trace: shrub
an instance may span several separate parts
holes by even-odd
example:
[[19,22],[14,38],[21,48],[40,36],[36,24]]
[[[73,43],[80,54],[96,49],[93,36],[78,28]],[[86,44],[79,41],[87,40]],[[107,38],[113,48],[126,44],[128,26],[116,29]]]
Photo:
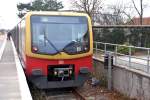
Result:
[[[124,45],[126,46],[118,46],[117,52],[123,54],[129,55],[129,46],[128,48],[129,44],[130,43],[125,43]],[[135,49],[134,47],[131,47],[131,54],[134,54],[136,50]],[[131,46],[131,45],[130,44],[130,46]]]

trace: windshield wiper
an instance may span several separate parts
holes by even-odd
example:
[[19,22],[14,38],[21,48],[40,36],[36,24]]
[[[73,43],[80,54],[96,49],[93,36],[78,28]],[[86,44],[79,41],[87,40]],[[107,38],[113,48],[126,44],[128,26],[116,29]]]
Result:
[[50,45],[58,52],[56,53],[62,54],[60,52],[55,46],[47,37],[45,31],[46,30],[43,31],[44,35],[44,40],[47,40]]
[[66,44],[62,50],[66,52],[70,52],[74,53],[78,51],[76,51],[77,49],[76,50],[78,43],[77,41],[69,41],[71,42],[67,43],[67,46]]

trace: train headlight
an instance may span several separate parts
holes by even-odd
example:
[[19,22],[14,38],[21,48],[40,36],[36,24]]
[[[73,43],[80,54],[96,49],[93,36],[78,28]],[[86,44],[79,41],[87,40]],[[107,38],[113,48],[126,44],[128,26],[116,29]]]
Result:
[[69,74],[71,75],[72,74],[72,70],[69,70]]
[[89,49],[86,47],[84,47],[84,50],[87,51]]
[[37,52],[38,50],[38,48],[34,46],[33,45],[32,50],[33,52]]
[[56,71],[54,71],[54,75],[57,75],[59,73]]

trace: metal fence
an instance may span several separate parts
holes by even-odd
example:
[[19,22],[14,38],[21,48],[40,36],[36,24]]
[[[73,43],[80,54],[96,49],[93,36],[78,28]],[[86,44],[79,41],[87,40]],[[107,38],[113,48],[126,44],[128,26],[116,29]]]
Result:
[[128,46],[115,44],[99,42],[94,42],[94,57],[102,60],[104,59],[104,55],[108,52],[111,52],[113,55],[113,63],[114,65],[128,67],[133,68],[139,70],[141,70],[148,73],[150,72],[150,48],[138,47],[132,46]]
[[[99,59],[104,60],[104,57],[107,52],[111,52],[113,56],[113,64],[119,66],[127,67],[132,68],[143,71],[149,73],[150,73],[150,50],[149,46],[150,42],[150,25],[110,25],[104,26],[106,25],[102,26],[93,26],[93,32],[97,32],[95,33],[94,34],[94,57]],[[115,38],[114,37],[108,38],[107,37],[107,36],[102,38],[102,36],[109,33],[110,34],[116,33],[114,32],[118,32],[116,35],[119,33],[124,34],[125,34],[125,38],[123,39],[129,39],[123,42],[125,42],[129,43],[127,47],[127,45],[118,45],[120,44],[116,42],[117,40],[115,41],[116,43],[117,44],[113,44],[113,42],[105,43],[106,41],[106,37],[108,41]],[[134,36],[141,34],[145,35],[145,40],[148,42],[142,42],[148,44],[148,48],[144,47],[133,46],[129,46],[129,44],[135,45],[131,43],[135,41],[131,38],[128,37],[133,35],[131,34],[134,34]],[[112,31],[115,30],[117,29],[120,31]],[[101,41],[102,42],[97,42],[97,41]],[[136,39],[136,37],[133,38]],[[106,30],[107,28],[107,32]],[[138,44],[137,42],[136,44]],[[120,29],[122,30],[119,30]]]

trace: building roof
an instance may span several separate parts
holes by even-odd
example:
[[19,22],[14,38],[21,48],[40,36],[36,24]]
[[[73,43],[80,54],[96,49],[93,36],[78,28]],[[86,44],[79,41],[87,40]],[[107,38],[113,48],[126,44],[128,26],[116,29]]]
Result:
[[[140,18],[138,17],[139,18],[134,17],[129,23],[131,25],[140,25]],[[142,25],[150,25],[150,17],[144,17],[142,23]]]

